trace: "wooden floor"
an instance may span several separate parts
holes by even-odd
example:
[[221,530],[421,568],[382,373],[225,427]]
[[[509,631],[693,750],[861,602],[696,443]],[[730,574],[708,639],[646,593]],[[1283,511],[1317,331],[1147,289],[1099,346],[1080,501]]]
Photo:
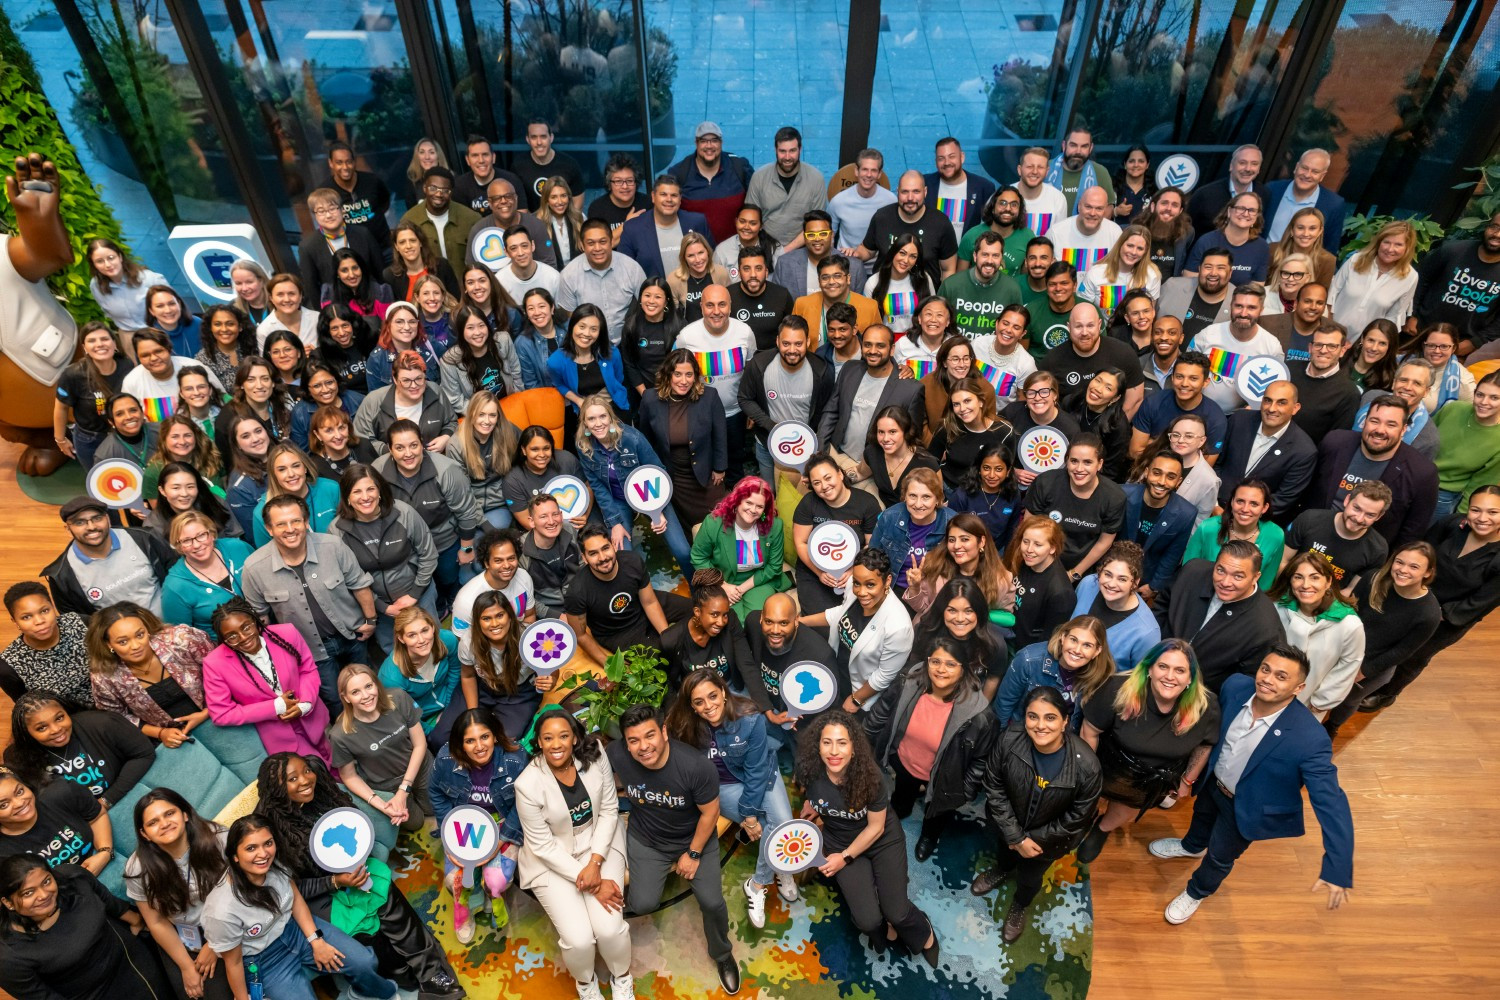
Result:
[[[1117,833],[1093,867],[1095,954],[1092,996],[1095,1000],[1185,998],[1308,998],[1406,994],[1410,997],[1500,997],[1500,954],[1492,931],[1500,923],[1496,887],[1500,880],[1500,763],[1500,622],[1493,617],[1459,649],[1441,657],[1395,708],[1377,717],[1358,715],[1335,748],[1341,781],[1351,800],[1356,830],[1355,889],[1350,904],[1327,913],[1324,894],[1308,891],[1317,877],[1322,847],[1315,819],[1308,809],[1308,838],[1255,844],[1222,888],[1184,927],[1166,925],[1161,910],[1185,883],[1193,863],[1158,861],[1144,847],[1153,837],[1179,835],[1187,828],[1188,806],[1153,814],[1123,836]],[[13,470],[18,448],[0,441],[0,589],[32,576],[61,549],[66,535],[54,508],[33,503],[18,490]],[[0,615],[0,645],[16,635],[8,617]],[[1,720],[9,718],[10,703],[0,694]],[[0,741],[8,737],[8,725],[0,724]]]

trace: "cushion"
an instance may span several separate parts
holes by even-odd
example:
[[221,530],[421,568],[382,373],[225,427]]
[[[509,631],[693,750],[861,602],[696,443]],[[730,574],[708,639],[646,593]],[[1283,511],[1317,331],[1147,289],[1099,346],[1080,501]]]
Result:
[[520,429],[533,425],[545,427],[552,432],[555,448],[564,449],[564,425],[565,399],[556,389],[549,387],[538,387],[502,397],[500,403],[502,411],[508,420]]

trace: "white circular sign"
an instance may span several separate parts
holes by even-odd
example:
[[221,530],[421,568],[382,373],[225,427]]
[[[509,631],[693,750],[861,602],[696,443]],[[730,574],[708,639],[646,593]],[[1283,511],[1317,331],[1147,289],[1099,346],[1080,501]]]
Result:
[[321,868],[332,873],[344,873],[356,871],[368,860],[375,843],[375,832],[372,820],[364,813],[355,807],[338,807],[323,814],[314,825],[309,838],[309,851],[312,858]]
[[577,649],[576,633],[566,622],[559,619],[542,619],[527,627],[523,633],[520,642],[521,660],[539,676],[547,676],[556,672],[573,657]]
[[214,280],[221,272],[227,276],[226,259],[231,263],[247,256],[244,248],[228,242],[216,240],[203,240],[189,246],[182,254],[182,271],[201,298],[217,303],[229,303],[235,300],[236,294],[231,285],[220,285]]
[[86,490],[91,497],[112,508],[126,508],[139,503],[143,494],[143,472],[139,465],[124,459],[109,459],[96,463],[86,475]]
[[590,493],[584,481],[577,477],[569,475],[559,475],[548,481],[543,488],[544,492],[551,495],[557,500],[560,510],[564,517],[570,519],[584,516],[590,508]]
[[821,829],[813,822],[801,819],[792,819],[780,824],[765,836],[765,852],[768,863],[777,874],[795,874],[826,862],[822,852],[823,841]]
[[1063,433],[1050,425],[1038,425],[1027,430],[1019,439],[1017,450],[1018,461],[1029,471],[1039,473],[1061,468],[1065,458],[1068,441]]
[[444,816],[439,825],[441,842],[448,858],[463,869],[463,885],[470,888],[473,884],[474,870],[489,861],[500,850],[499,825],[488,811],[477,806],[465,804],[457,807]]
[[1156,182],[1159,188],[1175,187],[1189,194],[1200,180],[1200,168],[1196,160],[1189,155],[1178,153],[1166,157],[1159,163],[1156,173]]
[[1291,371],[1282,359],[1274,355],[1261,355],[1245,359],[1241,363],[1235,376],[1235,386],[1240,396],[1252,407],[1258,406],[1265,392],[1273,382],[1289,380]]
[[667,506],[672,496],[672,482],[666,470],[659,466],[651,465],[640,465],[627,475],[623,488],[627,502],[632,509],[644,515],[655,515]]
[[815,568],[831,576],[840,576],[851,568],[855,558],[862,546],[860,535],[849,525],[841,521],[827,521],[813,527],[808,536],[807,543],[810,561]]
[[818,443],[816,434],[810,426],[800,421],[788,420],[776,424],[769,433],[767,439],[767,448],[775,464],[802,471],[811,457],[817,451]]
[[497,226],[492,225],[475,229],[470,238],[470,254],[475,262],[495,272],[502,270],[509,260],[504,243],[504,230]]
[[832,707],[838,695],[838,681],[831,668],[819,661],[805,660],[793,664],[783,672],[780,682],[780,694],[790,716],[799,717],[816,714]]

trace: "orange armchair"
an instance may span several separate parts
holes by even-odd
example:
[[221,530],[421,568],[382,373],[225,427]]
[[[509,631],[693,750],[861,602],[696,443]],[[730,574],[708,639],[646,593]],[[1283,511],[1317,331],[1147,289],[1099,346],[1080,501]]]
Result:
[[549,387],[538,387],[502,397],[500,401],[501,409],[507,419],[519,429],[532,425],[538,425],[546,428],[552,433],[555,449],[565,449],[564,434],[565,399],[556,389]]

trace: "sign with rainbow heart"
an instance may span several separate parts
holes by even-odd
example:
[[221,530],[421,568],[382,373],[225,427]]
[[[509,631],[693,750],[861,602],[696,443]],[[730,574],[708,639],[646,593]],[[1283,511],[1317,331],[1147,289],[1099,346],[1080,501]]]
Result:
[[830,667],[819,661],[805,660],[796,662],[783,671],[780,682],[780,694],[787,707],[787,714],[795,718],[817,714],[833,706],[838,694],[838,681]]
[[474,230],[470,237],[470,254],[473,260],[494,272],[501,271],[508,261],[508,256],[504,245],[503,230],[497,226],[486,226]]
[[336,807],[323,814],[312,827],[309,839],[309,855],[320,867],[331,873],[345,873],[357,871],[368,859],[375,844],[375,831],[371,819],[355,807]]
[[817,450],[818,444],[817,435],[809,425],[800,421],[788,420],[777,423],[768,434],[767,447],[775,464],[800,471],[804,469],[808,461]]
[[1017,456],[1022,465],[1029,471],[1039,473],[1061,468],[1065,457],[1068,442],[1066,436],[1060,431],[1048,425],[1039,425],[1031,428],[1022,435],[1018,443]]
[[862,545],[862,540],[854,528],[842,521],[827,521],[813,527],[807,538],[809,558],[814,568],[831,576],[841,576],[851,568]]
[[86,490],[91,497],[112,508],[126,508],[139,505],[143,495],[143,474],[140,466],[125,459],[109,459],[94,465],[89,471],[86,478]]
[[521,660],[539,676],[547,676],[556,672],[573,657],[577,648],[576,632],[565,622],[559,619],[541,619],[527,627],[523,633],[520,642]]
[[564,517],[570,519],[584,516],[589,510],[591,501],[590,494],[584,481],[577,477],[569,475],[559,475],[548,481],[543,488],[544,492],[550,494],[555,498]]
[[440,838],[447,857],[462,869],[462,884],[466,889],[474,886],[474,873],[492,858],[500,850],[499,825],[489,811],[474,805],[465,804],[455,808],[445,815],[439,824]]
[[649,516],[655,516],[668,505],[672,496],[672,482],[666,470],[659,466],[651,465],[640,465],[629,473],[624,484],[624,492],[628,505],[637,512]]
[[823,864],[827,861],[822,852],[823,840],[820,828],[813,822],[801,819],[792,819],[782,823],[765,836],[765,851],[768,862],[776,873],[792,875]]
[[1273,382],[1290,380],[1290,370],[1282,359],[1274,355],[1262,355],[1249,358],[1243,361],[1235,375],[1235,386],[1240,396],[1252,407],[1258,407],[1263,396]]

